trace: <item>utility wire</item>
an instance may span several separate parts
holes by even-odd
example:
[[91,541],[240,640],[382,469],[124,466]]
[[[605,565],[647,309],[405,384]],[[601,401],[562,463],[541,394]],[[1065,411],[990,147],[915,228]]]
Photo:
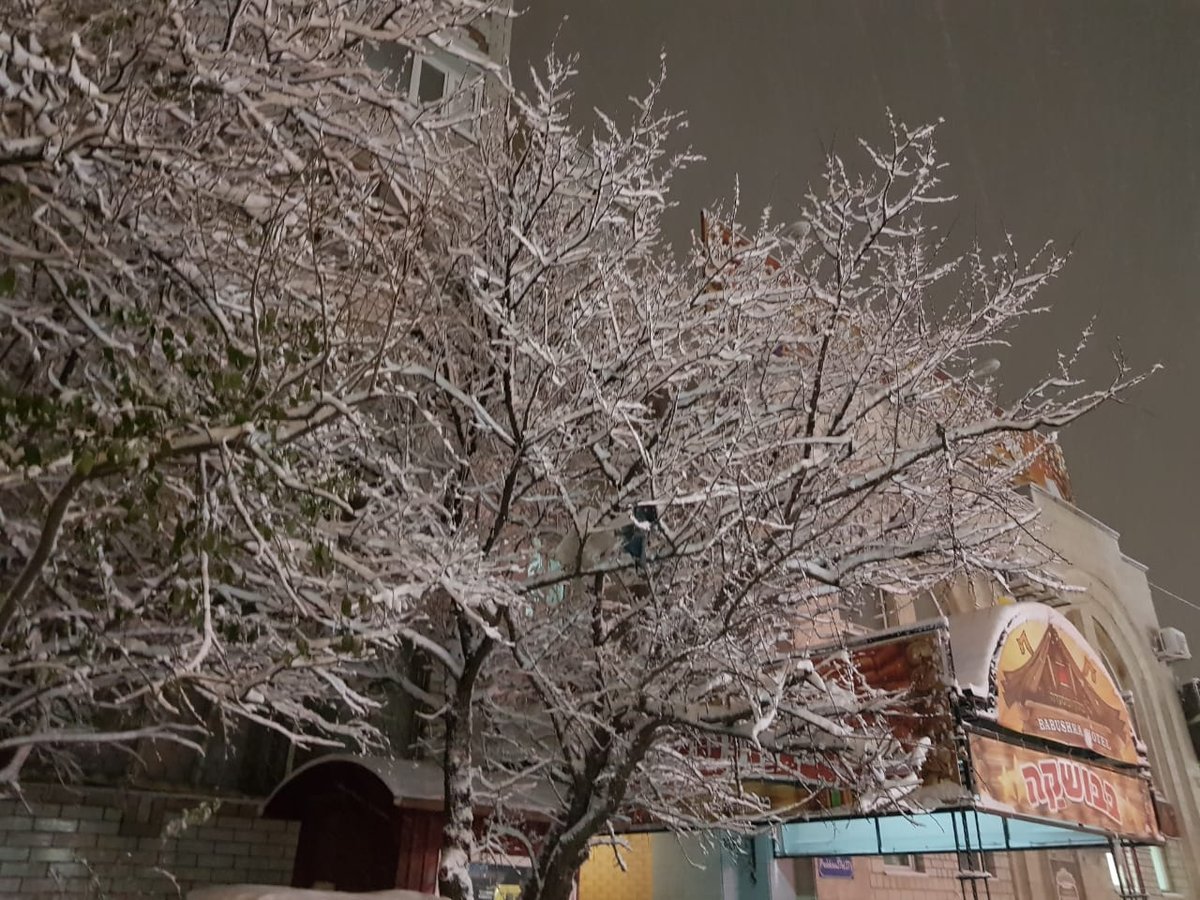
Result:
[[1200,612],[1200,605],[1195,602],[1188,600],[1181,596],[1171,591],[1166,589],[1147,579],[1148,584],[1151,588]]

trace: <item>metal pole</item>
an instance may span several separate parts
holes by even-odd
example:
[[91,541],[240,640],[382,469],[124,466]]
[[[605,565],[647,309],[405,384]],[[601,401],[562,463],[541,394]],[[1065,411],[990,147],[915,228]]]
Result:
[[1125,846],[1132,865],[1133,873],[1136,879],[1135,884],[1137,892],[1135,897],[1142,898],[1148,898],[1149,896],[1146,890],[1145,883],[1140,866],[1140,861],[1137,854],[1136,847],[1128,843]]
[[[961,810],[956,814],[951,814],[959,872],[960,894],[963,900],[968,900],[967,886],[969,882],[971,900],[991,900],[990,887],[990,874],[985,868],[982,845],[982,836],[978,818],[978,811]],[[975,817],[976,837],[974,844],[971,839],[969,812],[973,812]],[[959,838],[959,815],[962,819],[962,839]],[[983,881],[983,890],[981,899],[980,885]]]
[[1118,894],[1124,900],[1147,900],[1148,896],[1142,879],[1139,861],[1133,846],[1114,835],[1110,838],[1110,844],[1118,879]]
[[984,892],[987,900],[991,900],[990,885],[992,872],[986,868],[984,854],[982,836],[979,820],[979,814],[977,809],[973,811],[976,834],[976,845],[978,849],[978,871],[982,873],[986,873],[983,880],[984,888]]
[[956,860],[958,864],[960,872],[959,882],[960,886],[960,894],[962,900],[966,900],[966,890],[965,879],[961,878],[962,864],[962,854],[960,846],[957,817],[952,812],[951,819],[954,836],[954,843],[956,850]]

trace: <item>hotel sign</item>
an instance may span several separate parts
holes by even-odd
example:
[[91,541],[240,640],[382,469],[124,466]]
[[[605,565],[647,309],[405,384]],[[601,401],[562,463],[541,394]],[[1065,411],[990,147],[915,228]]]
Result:
[[1130,838],[1154,841],[1160,838],[1153,809],[1149,782],[1145,779],[1051,752],[1013,744],[972,732],[969,737],[971,762],[975,777],[975,790],[982,808],[1074,824],[1115,833]]
[[1051,610],[1040,608],[1039,614],[1014,619],[1001,643],[996,660],[997,723],[1011,730],[1070,747],[1080,748],[1120,762],[1137,764],[1140,760],[1129,710],[1098,656],[1066,618]]

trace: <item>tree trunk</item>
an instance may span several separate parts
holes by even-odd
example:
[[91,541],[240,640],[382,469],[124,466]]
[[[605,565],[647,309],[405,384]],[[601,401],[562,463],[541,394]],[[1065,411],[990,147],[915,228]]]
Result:
[[472,900],[473,888],[468,867],[474,854],[474,824],[471,740],[471,706],[469,689],[465,703],[460,702],[462,684],[456,687],[454,700],[445,717],[445,740],[443,756],[443,781],[446,819],[444,827],[438,878],[439,895],[450,900]]
[[448,900],[473,900],[473,886],[468,868],[475,854],[473,775],[473,756],[472,749],[474,688],[484,662],[492,649],[493,641],[486,637],[476,640],[476,627],[464,616],[460,615],[457,624],[465,659],[462,672],[456,679],[448,677],[447,684],[453,686],[444,720],[443,779],[445,815],[438,879],[439,894]]
[[549,832],[536,861],[538,876],[528,893],[529,900],[569,900],[576,876],[588,855],[589,841],[606,823],[614,807],[608,794],[597,794],[596,787],[597,779],[608,757],[608,743],[601,735],[588,752],[584,778],[577,780],[573,796],[563,824]]
[[538,860],[540,884],[531,884],[527,893],[522,895],[530,900],[570,900],[577,873],[588,857],[588,841],[597,829],[576,827],[568,830],[569,837],[561,835],[553,840]]
[[[646,721],[632,730],[630,743],[615,761],[611,752],[611,735],[601,730],[596,733],[586,755],[583,778],[577,779],[569,810],[561,827],[550,832],[536,862],[539,878],[523,896],[529,900],[569,900],[576,876],[588,857],[590,840],[604,829],[625,798],[631,776],[644,758],[658,731],[658,721]],[[600,778],[606,770],[610,773],[608,778]]]

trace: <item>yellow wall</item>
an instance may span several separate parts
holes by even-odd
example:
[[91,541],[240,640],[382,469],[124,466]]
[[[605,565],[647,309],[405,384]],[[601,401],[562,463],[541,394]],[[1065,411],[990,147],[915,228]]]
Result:
[[649,900],[653,895],[653,860],[650,834],[634,834],[623,836],[630,849],[620,849],[621,857],[625,864],[625,872],[618,865],[612,846],[595,847],[580,872],[579,900]]

